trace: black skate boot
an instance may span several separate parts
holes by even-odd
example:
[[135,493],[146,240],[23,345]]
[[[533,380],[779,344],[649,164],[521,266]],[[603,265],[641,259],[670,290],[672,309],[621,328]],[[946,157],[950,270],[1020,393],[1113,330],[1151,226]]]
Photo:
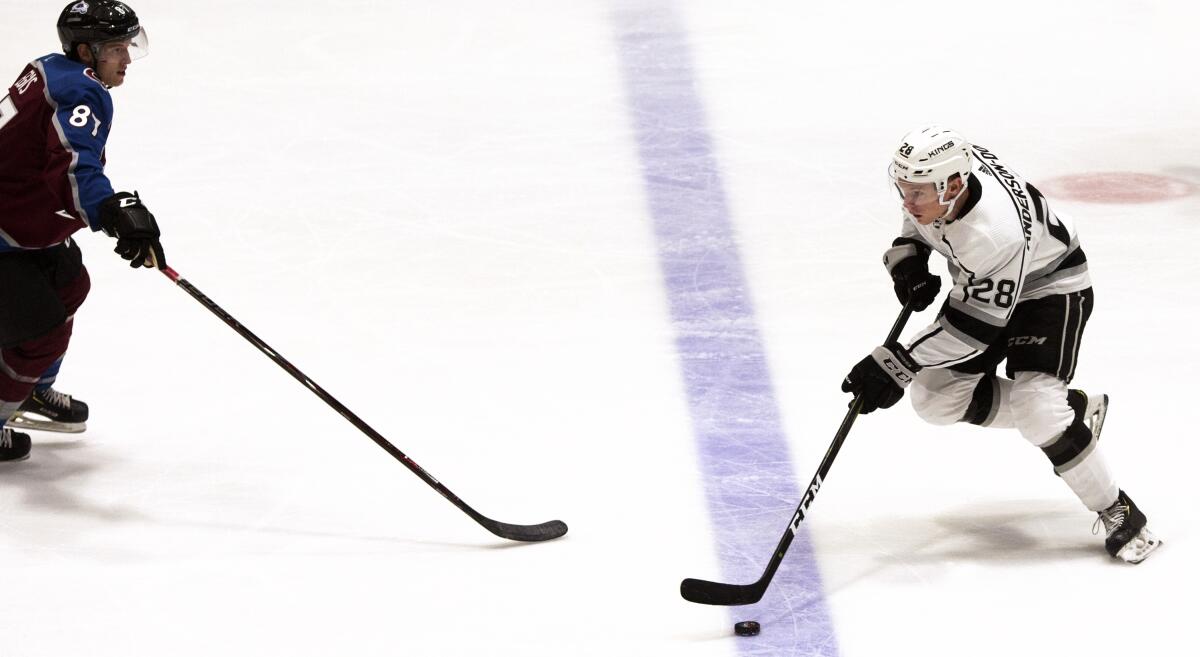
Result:
[[1075,411],[1076,417],[1082,420],[1087,427],[1091,430],[1094,440],[1098,441],[1102,430],[1109,403],[1109,398],[1107,394],[1100,393],[1089,395],[1081,390],[1070,389],[1067,397],[1069,406]]
[[72,433],[79,433],[85,430],[89,412],[87,404],[50,388],[35,390],[19,409],[17,413],[9,422],[12,426],[32,430]]
[[1092,530],[1097,533],[1102,523],[1106,533],[1105,547],[1109,554],[1113,557],[1129,563],[1139,563],[1143,560],[1161,544],[1160,540],[1146,529],[1147,519],[1123,490],[1119,492],[1118,499],[1107,509],[1098,513],[1098,518]]
[[0,462],[23,460],[29,458],[31,447],[31,438],[26,434],[17,432],[6,426],[0,428]]

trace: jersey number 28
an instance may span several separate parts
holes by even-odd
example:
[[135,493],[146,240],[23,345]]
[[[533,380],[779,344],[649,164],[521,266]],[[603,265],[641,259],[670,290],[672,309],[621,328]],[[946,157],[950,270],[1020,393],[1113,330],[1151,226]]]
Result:
[[[990,278],[972,282],[968,287],[971,297],[984,303],[992,303],[1001,308],[1008,308],[1013,304],[1016,285],[1014,281],[1007,279],[1002,279],[995,285]],[[987,296],[992,292],[995,287],[995,296]]]

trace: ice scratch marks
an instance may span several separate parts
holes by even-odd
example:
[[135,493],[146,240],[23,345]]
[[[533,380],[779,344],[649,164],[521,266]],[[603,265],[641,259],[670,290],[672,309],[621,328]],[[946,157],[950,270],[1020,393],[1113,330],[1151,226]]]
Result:
[[[614,0],[613,17],[623,76],[655,238],[705,486],[723,580],[745,582],[756,580],[800,498],[779,416],[762,339],[754,315],[717,162],[693,74],[690,47],[676,8],[669,2],[653,1],[624,4]],[[801,531],[766,597],[752,609],[737,609],[737,619],[758,618],[765,627],[757,639],[736,642],[742,655],[837,655],[837,645],[809,538]]]

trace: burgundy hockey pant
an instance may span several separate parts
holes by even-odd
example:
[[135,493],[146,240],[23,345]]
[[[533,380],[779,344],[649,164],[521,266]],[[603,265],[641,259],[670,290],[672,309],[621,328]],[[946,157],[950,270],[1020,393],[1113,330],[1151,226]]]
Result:
[[[63,286],[55,290],[56,296],[66,310],[66,319],[48,332],[11,346],[0,349],[0,425],[4,424],[17,410],[47,373],[66,353],[72,332],[74,314],[85,299],[90,289],[90,278],[85,268],[81,266],[78,275]],[[6,312],[23,310],[7,308]]]

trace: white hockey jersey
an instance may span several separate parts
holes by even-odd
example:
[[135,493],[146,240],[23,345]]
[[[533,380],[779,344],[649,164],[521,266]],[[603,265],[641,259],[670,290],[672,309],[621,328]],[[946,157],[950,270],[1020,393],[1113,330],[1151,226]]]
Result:
[[938,319],[916,335],[907,346],[913,358],[923,367],[946,367],[964,362],[984,352],[999,336],[1021,301],[1084,290],[1091,286],[1085,255],[1080,246],[1074,225],[1068,218],[1055,216],[1043,195],[986,148],[976,145],[971,147],[975,162],[968,184],[970,197],[959,217],[949,222],[941,220],[923,226],[906,217],[898,243],[917,242],[945,256],[954,285]]

